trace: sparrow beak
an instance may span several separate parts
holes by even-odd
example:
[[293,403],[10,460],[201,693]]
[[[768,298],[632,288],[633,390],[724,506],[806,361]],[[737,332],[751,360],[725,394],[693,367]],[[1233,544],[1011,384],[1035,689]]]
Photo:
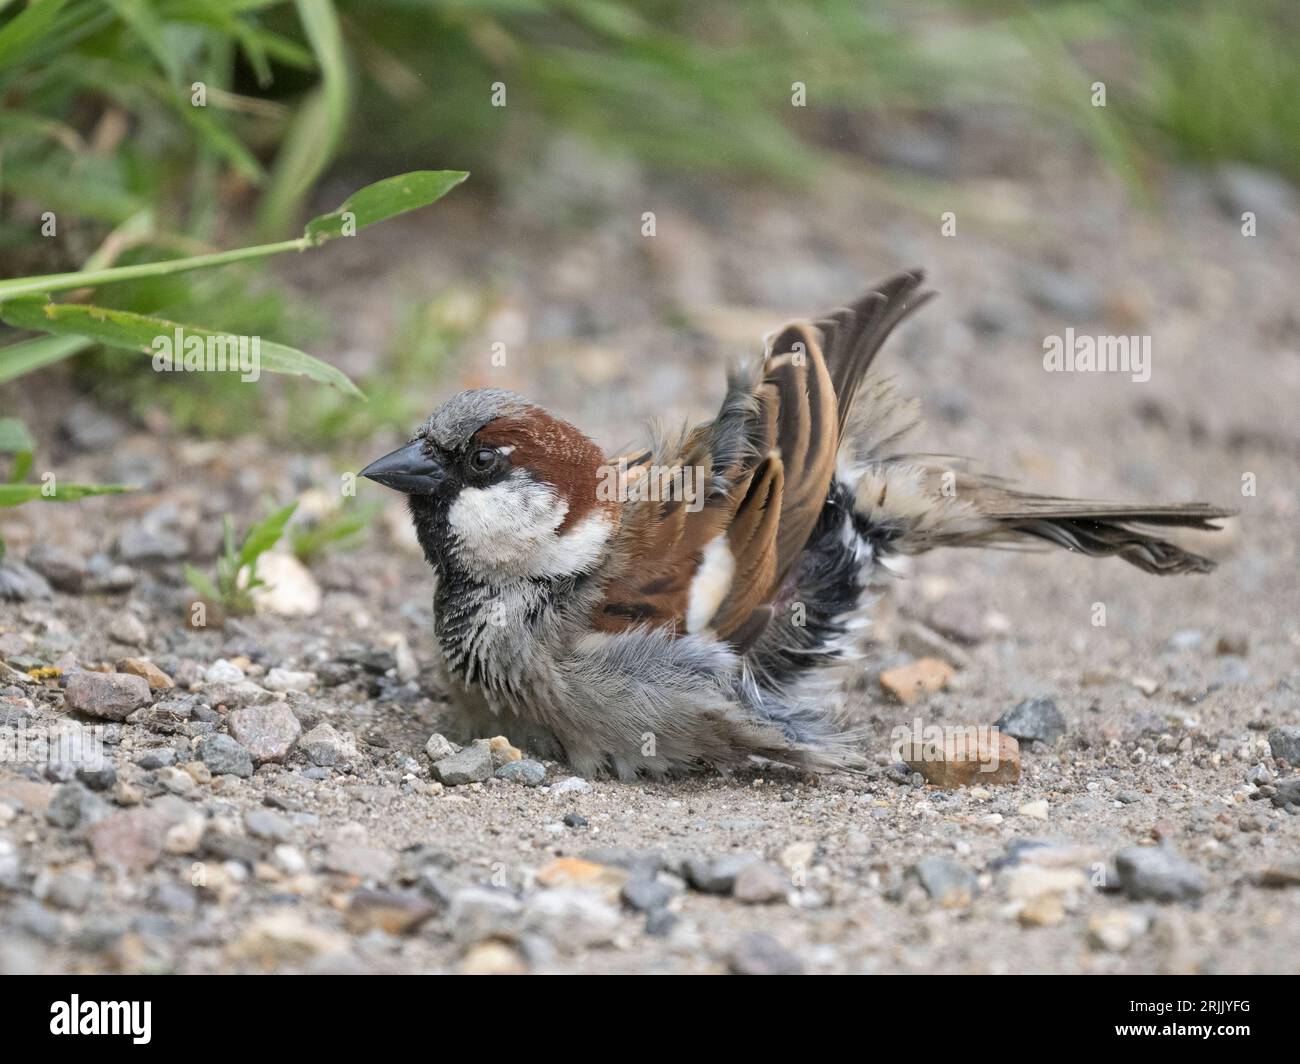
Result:
[[362,476],[409,495],[431,495],[437,492],[445,477],[445,472],[439,460],[425,453],[421,441],[417,440],[372,462],[360,472]]

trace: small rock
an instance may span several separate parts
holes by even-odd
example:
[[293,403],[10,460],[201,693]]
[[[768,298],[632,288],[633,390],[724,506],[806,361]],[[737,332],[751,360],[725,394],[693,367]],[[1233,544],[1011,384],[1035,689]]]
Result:
[[68,708],[97,718],[121,722],[134,711],[153,702],[149,686],[143,678],[129,674],[77,671],[68,676],[64,694]]
[[571,828],[579,828],[588,826],[588,822],[586,818],[575,812],[570,812],[565,814],[563,821],[565,825]]
[[396,870],[397,857],[389,851],[373,847],[333,843],[327,847],[324,859],[324,866],[327,871],[382,883],[388,881]]
[[505,942],[490,940],[472,946],[461,961],[458,970],[462,975],[526,975],[529,970],[527,962],[519,952]]
[[198,757],[210,770],[214,775],[232,775],[242,778],[247,778],[253,774],[254,767],[252,754],[234,739],[224,734],[209,735],[201,740],[197,749]]
[[113,640],[129,646],[142,647],[148,642],[148,631],[142,622],[133,614],[129,612],[122,612],[110,624],[108,628],[108,634]]
[[100,864],[118,867],[134,872],[149,868],[162,857],[166,836],[166,823],[163,817],[152,809],[137,807],[111,814],[90,828],[88,837],[93,855]]
[[307,671],[294,671],[276,667],[270,670],[262,681],[262,686],[273,692],[284,692],[293,691],[305,693],[317,685],[317,677],[315,673]]
[[73,594],[79,593],[85,585],[89,572],[85,559],[70,551],[41,540],[31,546],[26,555],[26,564],[42,576],[56,589]]
[[909,871],[920,883],[932,900],[944,908],[964,908],[971,904],[977,889],[977,878],[972,870],[959,862],[942,856],[930,856],[919,861]]
[[299,744],[314,765],[325,767],[345,765],[356,759],[358,755],[354,741],[350,735],[339,734],[330,724],[322,722],[302,737]]
[[447,920],[454,936],[461,942],[475,942],[495,935],[511,933],[522,911],[521,903],[508,892],[482,887],[466,887],[455,892],[449,904]]
[[19,602],[51,598],[53,594],[52,587],[40,573],[13,559],[0,562],[0,600]]
[[1294,811],[1300,811],[1300,775],[1279,781],[1274,785],[1271,800],[1276,807],[1284,809],[1290,808]]
[[257,613],[269,613],[280,617],[297,618],[309,617],[319,611],[322,599],[320,586],[307,568],[294,555],[273,550],[258,557],[255,567],[256,577],[265,584],[251,592]]
[[1127,910],[1113,910],[1108,912],[1096,913],[1090,917],[1088,927],[1088,942],[1093,949],[1118,953],[1127,952],[1135,938],[1146,932],[1147,921],[1141,914]]
[[535,760],[525,759],[506,763],[496,770],[494,774],[497,778],[520,784],[526,787],[537,787],[545,781],[546,771],[545,766]]
[[879,680],[882,687],[905,705],[912,705],[924,696],[945,688],[955,671],[951,665],[936,658],[923,658],[914,662],[886,670],[880,674]]
[[745,867],[762,860],[754,854],[727,854],[716,857],[691,857],[686,860],[683,867],[687,881],[697,890],[703,893],[724,895],[732,893],[738,875]]
[[238,666],[225,659],[218,659],[206,668],[204,672],[204,684],[224,684],[231,685],[245,682],[245,674]]
[[539,933],[566,950],[572,950],[611,943],[620,925],[619,912],[594,892],[586,889],[565,887],[539,892],[527,902],[523,915],[523,923],[526,929]]
[[69,782],[58,787],[53,796],[46,811],[46,819],[52,824],[68,830],[87,827],[105,818],[110,812],[105,802],[79,782]]
[[1282,860],[1263,869],[1258,876],[1258,881],[1261,886],[1273,888],[1280,888],[1300,886],[1300,859],[1292,858]]
[[494,766],[498,768],[505,764],[520,761],[523,755],[521,751],[510,744],[509,740],[503,736],[495,736],[488,741],[491,752]]
[[152,530],[136,524],[124,531],[119,537],[117,543],[117,554],[123,563],[144,565],[177,561],[189,555],[189,545],[183,536],[167,530]]
[[574,793],[587,793],[591,788],[590,783],[581,777],[570,776],[550,786],[550,795],[560,795]]
[[281,701],[234,710],[229,716],[228,726],[234,739],[249,751],[256,763],[283,762],[302,733],[301,725],[289,706]]
[[152,662],[146,659],[138,658],[123,658],[116,663],[117,672],[140,677],[144,679],[152,691],[168,690],[174,687],[173,679]]
[[348,929],[354,934],[363,934],[376,928],[392,935],[404,935],[413,933],[435,913],[435,907],[418,894],[383,891],[359,890],[352,895],[347,912]]
[[999,732],[990,734],[986,729],[958,729],[944,729],[942,747],[932,742],[911,740],[904,742],[900,750],[901,759],[908,767],[938,787],[947,788],[974,785],[1011,784],[1019,782],[1020,776],[1019,744],[1012,736]]
[[675,894],[674,888],[659,880],[643,876],[638,876],[630,879],[623,885],[620,896],[624,904],[636,911],[649,913],[665,907]]
[[446,786],[459,786],[488,779],[494,773],[491,750],[486,740],[478,740],[456,753],[442,759],[432,765],[432,773],[434,778]]
[[1049,819],[1049,804],[1045,799],[1040,799],[1021,805],[1018,809],[1019,814],[1030,818],[1045,821]]
[[996,728],[1020,741],[1040,741],[1050,744],[1054,743],[1066,733],[1066,723],[1053,698],[1040,696],[1023,701],[1002,715],[995,723]]
[[732,894],[738,901],[748,904],[764,904],[787,900],[791,885],[789,878],[783,870],[766,862],[756,861],[747,865],[738,872],[735,878]]
[[552,861],[537,873],[537,881],[539,885],[550,888],[565,886],[611,888],[620,888],[628,878],[628,873],[621,869],[574,857],[561,857]]
[[742,936],[732,947],[728,954],[727,963],[730,973],[738,975],[798,975],[803,973],[803,965],[799,958],[780,944],[772,935],[761,932],[752,932]]
[[301,965],[319,956],[346,952],[348,940],[342,934],[313,926],[299,913],[287,909],[257,917],[229,951],[233,960],[253,963],[270,970],[285,965]]
[[246,811],[243,818],[245,829],[250,835],[269,842],[280,843],[288,841],[292,834],[292,826],[287,818],[269,809],[259,808]]
[[425,747],[425,751],[431,762],[440,761],[453,755],[461,749],[458,745],[454,744],[439,733],[433,733],[428,740]]
[[1288,765],[1300,768],[1300,725],[1283,725],[1271,729],[1268,734],[1268,740],[1273,758],[1286,761]]
[[1188,901],[1200,897],[1207,888],[1207,879],[1203,872],[1166,846],[1131,847],[1121,851],[1114,857],[1122,891],[1133,900]]

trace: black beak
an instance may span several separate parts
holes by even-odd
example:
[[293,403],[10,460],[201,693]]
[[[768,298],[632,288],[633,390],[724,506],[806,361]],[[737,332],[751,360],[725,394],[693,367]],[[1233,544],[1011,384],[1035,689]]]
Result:
[[417,440],[372,462],[359,475],[409,495],[431,495],[437,492],[445,477],[445,471],[437,458],[424,453],[422,441]]

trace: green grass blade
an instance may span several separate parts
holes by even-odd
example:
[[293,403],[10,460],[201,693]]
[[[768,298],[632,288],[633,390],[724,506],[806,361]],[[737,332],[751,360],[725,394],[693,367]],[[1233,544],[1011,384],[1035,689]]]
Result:
[[351,235],[370,225],[433,203],[465,180],[470,175],[463,171],[416,171],[378,181],[354,193],[336,211],[310,220],[305,231],[305,238],[314,245],[345,235]]
[[78,353],[92,346],[94,342],[82,336],[55,336],[48,335],[8,345],[0,349],[0,386],[29,372]]
[[280,539],[297,506],[296,501],[271,515],[250,528],[240,549],[238,560],[238,569],[252,568],[260,555],[273,547]]
[[124,493],[135,489],[127,485],[95,485],[73,484],[56,485],[54,492],[50,494],[45,493],[45,484],[0,484],[0,507],[10,507],[33,501],[67,502],[93,496]]
[[[184,338],[201,337],[205,342],[232,339],[230,334],[129,312],[79,304],[40,303],[30,300],[18,300],[0,305],[0,317],[15,327],[83,337],[109,346],[152,354],[163,349],[155,344],[159,337],[175,338],[178,329]],[[339,370],[295,348],[259,338],[259,370],[302,376],[338,388],[346,394],[365,399],[354,383]],[[180,363],[184,354],[179,352],[176,361]]]

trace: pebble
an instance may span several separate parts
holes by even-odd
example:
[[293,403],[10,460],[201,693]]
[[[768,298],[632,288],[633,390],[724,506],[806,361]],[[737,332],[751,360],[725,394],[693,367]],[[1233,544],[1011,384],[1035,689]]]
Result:
[[144,679],[152,691],[159,691],[171,689],[175,686],[171,677],[152,662],[146,659],[138,658],[123,658],[116,663],[116,672],[140,677]]
[[516,783],[529,788],[537,787],[545,781],[546,775],[545,766],[535,760],[524,759],[506,763],[496,770],[494,774],[496,778]]
[[116,782],[117,778],[116,768],[110,760],[100,758],[96,763],[81,766],[76,769],[76,779],[92,790],[103,791],[111,789]]
[[142,564],[163,563],[181,560],[189,555],[189,545],[185,538],[177,533],[165,530],[152,530],[140,525],[134,525],[122,532],[117,541],[117,554],[122,562],[130,564]]
[[962,908],[970,905],[978,888],[977,878],[974,872],[960,862],[941,856],[930,856],[918,861],[908,873],[919,882],[931,899],[944,908]]
[[591,790],[591,784],[586,780],[576,776],[570,776],[552,785],[549,792],[553,795],[560,795],[574,793],[585,793]]
[[64,694],[68,708],[100,719],[122,721],[136,710],[151,703],[152,698],[149,686],[145,679],[130,674],[77,671],[68,676]]
[[880,685],[904,705],[912,705],[926,695],[936,692],[947,686],[955,671],[951,665],[937,658],[928,657],[881,672],[879,679]]
[[801,960],[793,953],[780,944],[772,935],[762,932],[750,932],[740,937],[733,945],[727,955],[727,965],[730,973],[740,975],[798,975],[803,973],[804,967]]
[[730,894],[734,888],[738,874],[749,865],[762,860],[755,854],[727,854],[714,857],[690,857],[683,863],[683,871],[688,882],[697,890],[703,893],[723,895]]
[[1043,821],[1049,820],[1049,804],[1045,799],[1040,799],[1021,805],[1017,810],[1020,815]]
[[972,785],[1014,784],[1019,782],[1021,767],[1018,742],[1012,736],[999,732],[990,735],[981,730],[975,738],[962,731],[945,731],[943,746],[912,740],[903,743],[900,753],[904,763],[931,783],[946,789]]
[[474,942],[496,935],[511,934],[524,907],[513,895],[501,890],[473,886],[457,890],[449,901],[447,921],[453,935],[461,942]]
[[246,811],[243,817],[245,829],[250,835],[269,842],[284,843],[292,836],[292,826],[288,819],[272,810],[261,808]]
[[131,612],[122,612],[109,624],[108,633],[111,639],[128,646],[143,647],[148,641],[149,636],[148,631],[142,621]]
[[53,591],[46,579],[36,571],[21,563],[11,559],[0,563],[0,600],[23,602],[39,599],[47,599],[52,597]]
[[308,568],[291,554],[278,551],[270,551],[259,556],[255,565],[255,576],[265,584],[253,590],[252,597],[257,613],[267,613],[286,618],[302,618],[311,616],[320,610],[323,595],[320,587]]
[[674,896],[676,892],[672,886],[658,879],[645,876],[633,876],[623,886],[620,892],[620,897],[624,904],[633,910],[648,913],[664,908]]
[[1279,781],[1274,785],[1271,800],[1276,807],[1300,812],[1300,775],[1291,778]]
[[1180,856],[1170,848],[1164,845],[1149,847],[1130,847],[1116,854],[1115,863],[1122,891],[1133,900],[1190,901],[1201,896],[1208,887],[1207,879],[1203,871]]
[[466,975],[523,975],[528,973],[529,969],[528,963],[518,951],[503,941],[489,940],[474,945],[467,951],[458,968],[460,973]]
[[247,778],[253,774],[254,767],[251,753],[230,736],[221,734],[207,736],[200,741],[197,748],[198,757],[214,775],[232,775],[242,778]]
[[51,824],[69,830],[86,827],[103,819],[110,813],[107,803],[78,782],[68,782],[57,788],[45,812],[46,818]]
[[326,849],[323,865],[327,871],[382,883],[390,880],[397,867],[397,857],[388,851],[380,848],[339,843],[332,843]]
[[269,970],[284,965],[301,965],[317,957],[347,952],[348,940],[340,933],[316,927],[308,922],[302,915],[290,909],[284,909],[256,918],[232,946],[229,952],[233,960],[253,963]]
[[489,741],[489,745],[492,755],[494,766],[499,767],[508,763],[520,761],[523,756],[521,751],[512,745],[505,736],[494,736]]
[[745,866],[737,873],[731,893],[738,901],[748,904],[766,904],[779,901],[785,901],[788,897],[791,885],[788,875],[780,868],[767,862],[756,861]]
[[581,815],[575,812],[570,812],[565,814],[563,821],[566,827],[575,828],[579,828],[588,826],[588,820]]
[[1263,869],[1258,876],[1258,881],[1261,886],[1273,888],[1279,888],[1300,886],[1300,857],[1281,860]]
[[1268,740],[1272,755],[1276,759],[1285,760],[1289,766],[1300,768],[1300,725],[1283,725],[1271,729],[1268,734]]
[[1022,701],[1012,709],[1003,714],[994,724],[1001,731],[1021,741],[1040,741],[1050,744],[1054,743],[1066,733],[1066,721],[1051,697],[1040,696]]
[[433,764],[431,770],[434,778],[445,786],[459,786],[488,779],[493,773],[493,763],[491,750],[487,740],[478,740],[456,753],[443,758]]
[[56,589],[71,594],[79,593],[85,585],[89,572],[85,559],[73,552],[41,540],[31,546],[26,555],[26,564],[42,576]]
[[1127,951],[1135,939],[1146,931],[1149,922],[1141,914],[1128,910],[1112,910],[1095,914],[1090,917],[1088,925],[1088,943],[1093,949],[1118,953]]
[[283,762],[302,733],[301,725],[293,712],[285,702],[272,702],[267,704],[237,709],[230,713],[228,723],[231,736],[250,752],[255,763]]
[[203,680],[205,684],[235,684],[243,682],[246,678],[243,669],[226,659],[218,659],[207,667],[204,671]]
[[93,855],[98,863],[121,868],[131,872],[147,869],[157,862],[163,854],[167,825],[162,815],[150,808],[136,807],[109,815],[89,829],[88,837]]
[[344,765],[358,758],[358,753],[354,741],[350,735],[341,734],[328,723],[323,722],[302,736],[299,745],[314,765],[324,767],[331,767]]
[[573,887],[562,887],[539,892],[526,901],[522,921],[525,928],[542,935],[567,950],[610,944],[620,925],[619,912],[592,890]]
[[262,686],[273,692],[284,692],[293,691],[305,693],[317,685],[317,677],[315,673],[307,671],[294,671],[276,667],[269,670],[262,682]]
[[449,757],[458,752],[461,748],[439,733],[433,733],[426,742],[425,751],[431,762],[437,762]]
[[416,893],[363,890],[357,890],[351,897],[346,916],[348,928],[353,934],[363,934],[375,928],[394,936],[412,934],[437,911],[426,899]]

